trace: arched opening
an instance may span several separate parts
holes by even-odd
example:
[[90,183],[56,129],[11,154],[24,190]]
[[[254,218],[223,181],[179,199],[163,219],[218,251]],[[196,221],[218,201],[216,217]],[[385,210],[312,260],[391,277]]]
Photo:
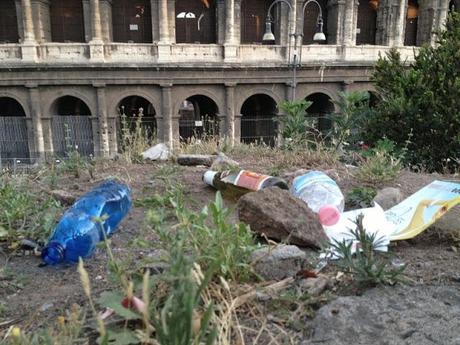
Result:
[[112,7],[113,42],[147,43],[152,43],[152,24],[150,0],[114,0]]
[[376,34],[377,10],[379,1],[373,0],[369,1],[365,0],[359,1],[358,10],[356,37],[356,45],[363,45],[367,44],[371,45],[375,45],[376,41]]
[[313,3],[309,4],[305,9],[304,19],[303,34],[303,44],[327,44],[327,36],[328,38],[327,29],[327,13],[326,0],[319,0],[322,12],[323,26],[323,31],[326,36],[326,41],[314,41],[313,38],[318,28],[318,23],[319,9],[317,5]]
[[273,98],[264,94],[257,94],[248,98],[243,104],[241,110],[241,142],[246,143],[256,143],[254,142],[264,143],[271,146],[275,145],[277,127],[274,119],[277,114],[277,104]]
[[457,11],[455,12],[460,12],[460,0],[451,0],[449,4],[449,12],[452,12]]
[[219,130],[218,108],[215,102],[207,96],[201,95],[195,95],[184,100],[181,104],[179,110],[179,132],[181,141],[186,141],[192,138],[206,139],[208,137],[218,136]]
[[50,6],[51,36],[53,42],[85,42],[83,7],[81,0],[52,0]]
[[[269,7],[274,0],[241,0],[241,31],[240,36],[242,44],[262,44],[263,40],[262,39],[265,32],[265,23]],[[277,44],[279,40],[279,12],[282,6],[286,6],[281,3],[274,6],[271,13],[273,22],[272,29],[276,39]]]
[[314,119],[315,124],[314,125],[317,130],[321,132],[329,130],[332,126],[332,121],[326,116],[334,112],[334,105],[330,97],[323,93],[314,93],[306,97],[306,101],[313,102],[310,106],[306,111],[306,116],[310,118]]
[[27,128],[26,115],[23,108],[15,99],[8,97],[0,97],[0,160],[16,158],[29,158],[30,156],[28,136]]
[[17,20],[15,2],[14,0],[2,0],[0,3],[0,43],[18,43],[19,39]]
[[143,97],[137,96],[129,96],[121,100],[117,107],[120,116],[118,124],[118,131],[119,147],[123,149],[124,136],[138,132],[136,135],[141,135],[146,140],[150,142],[154,139],[157,133],[156,112],[153,104]]
[[409,0],[406,15],[406,22],[405,31],[404,46],[417,46],[417,29],[419,8],[417,0]]
[[176,43],[196,43],[207,44],[216,43],[216,12],[215,1],[207,0],[180,0],[175,3],[176,26]]
[[70,152],[75,150],[84,156],[88,156],[94,154],[93,134],[91,118],[91,113],[85,102],[78,98],[71,96],[64,96],[57,99],[53,104],[51,108],[53,141],[54,153],[60,156],[64,156]]

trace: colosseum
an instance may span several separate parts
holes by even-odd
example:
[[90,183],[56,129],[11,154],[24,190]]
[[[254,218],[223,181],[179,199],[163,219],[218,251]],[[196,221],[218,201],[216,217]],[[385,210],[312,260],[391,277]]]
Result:
[[48,155],[64,155],[69,140],[83,154],[107,157],[119,152],[120,118],[131,120],[141,111],[143,125],[154,133],[159,140],[172,146],[195,135],[217,134],[234,142],[252,142],[260,140],[271,144],[277,134],[275,116],[283,116],[277,109],[277,103],[287,99],[305,99],[313,102],[307,113],[317,118],[319,127],[326,125],[323,115],[334,111],[334,102],[339,91],[362,90],[373,91],[370,79],[373,63],[391,48],[397,48],[403,58],[411,61],[419,46],[436,42],[434,32],[441,29],[449,11],[460,8],[460,0],[183,0],[0,0],[0,159],[40,159]]

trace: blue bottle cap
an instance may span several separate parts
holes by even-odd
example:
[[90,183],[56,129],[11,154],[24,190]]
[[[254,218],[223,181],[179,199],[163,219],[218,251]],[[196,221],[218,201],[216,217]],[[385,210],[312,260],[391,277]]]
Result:
[[42,259],[48,264],[50,265],[54,265],[59,263],[63,261],[64,259],[64,250],[63,246],[58,243],[54,242],[50,242],[43,250],[41,254]]

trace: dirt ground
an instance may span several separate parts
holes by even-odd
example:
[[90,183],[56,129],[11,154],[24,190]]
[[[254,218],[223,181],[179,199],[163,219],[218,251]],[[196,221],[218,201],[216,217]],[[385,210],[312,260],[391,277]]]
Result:
[[[55,320],[60,315],[64,315],[73,303],[85,306],[87,301],[82,289],[76,266],[40,267],[41,259],[33,255],[24,255],[22,251],[12,252],[3,247],[0,253],[0,265],[6,265],[7,276],[0,283],[0,300],[5,304],[0,314],[0,341],[10,325],[18,325],[26,331],[32,331]],[[77,179],[61,176],[57,187],[80,196],[102,180],[110,176],[118,176],[129,182],[136,200],[163,190],[162,182],[154,176],[159,170],[168,171],[171,179],[181,183],[184,187],[192,208],[200,209],[214,198],[215,190],[202,184],[201,177],[206,167],[184,167],[168,163],[156,163],[125,166],[119,162],[103,162],[97,166],[95,180],[85,175]],[[441,286],[448,285],[460,286],[460,272],[458,268],[459,253],[456,246],[449,234],[435,226],[412,240],[395,243],[390,246],[397,258],[407,264],[406,272],[409,285],[427,286],[437,285]],[[112,247],[116,257],[123,257],[134,267],[141,265],[157,248],[145,248],[141,245],[137,246],[135,241],[146,236],[155,236],[144,231],[145,208],[134,206],[129,215],[112,238]],[[93,257],[85,262],[91,280],[93,296],[111,287],[107,272],[107,255],[103,249],[98,249]],[[404,170],[396,180],[386,185],[401,188],[406,197],[437,178],[460,181],[459,177],[411,173]],[[343,166],[326,171],[337,181],[344,194],[354,186],[359,185],[352,175],[351,171]],[[242,157],[233,157],[241,163],[241,167],[268,174],[277,162],[262,161],[256,157]],[[334,294],[360,294],[358,290],[345,288],[335,289]],[[298,166],[280,171],[281,177],[300,168],[311,168]],[[325,274],[335,275],[334,268],[326,268]],[[459,210],[450,211],[455,213],[458,220]],[[231,202],[227,202],[227,206],[235,207]]]

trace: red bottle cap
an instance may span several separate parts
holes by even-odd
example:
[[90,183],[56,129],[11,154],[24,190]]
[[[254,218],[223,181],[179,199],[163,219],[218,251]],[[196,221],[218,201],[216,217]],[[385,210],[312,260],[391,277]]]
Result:
[[333,205],[325,205],[320,208],[318,212],[320,223],[325,226],[331,226],[336,225],[340,218],[340,213],[337,207]]

